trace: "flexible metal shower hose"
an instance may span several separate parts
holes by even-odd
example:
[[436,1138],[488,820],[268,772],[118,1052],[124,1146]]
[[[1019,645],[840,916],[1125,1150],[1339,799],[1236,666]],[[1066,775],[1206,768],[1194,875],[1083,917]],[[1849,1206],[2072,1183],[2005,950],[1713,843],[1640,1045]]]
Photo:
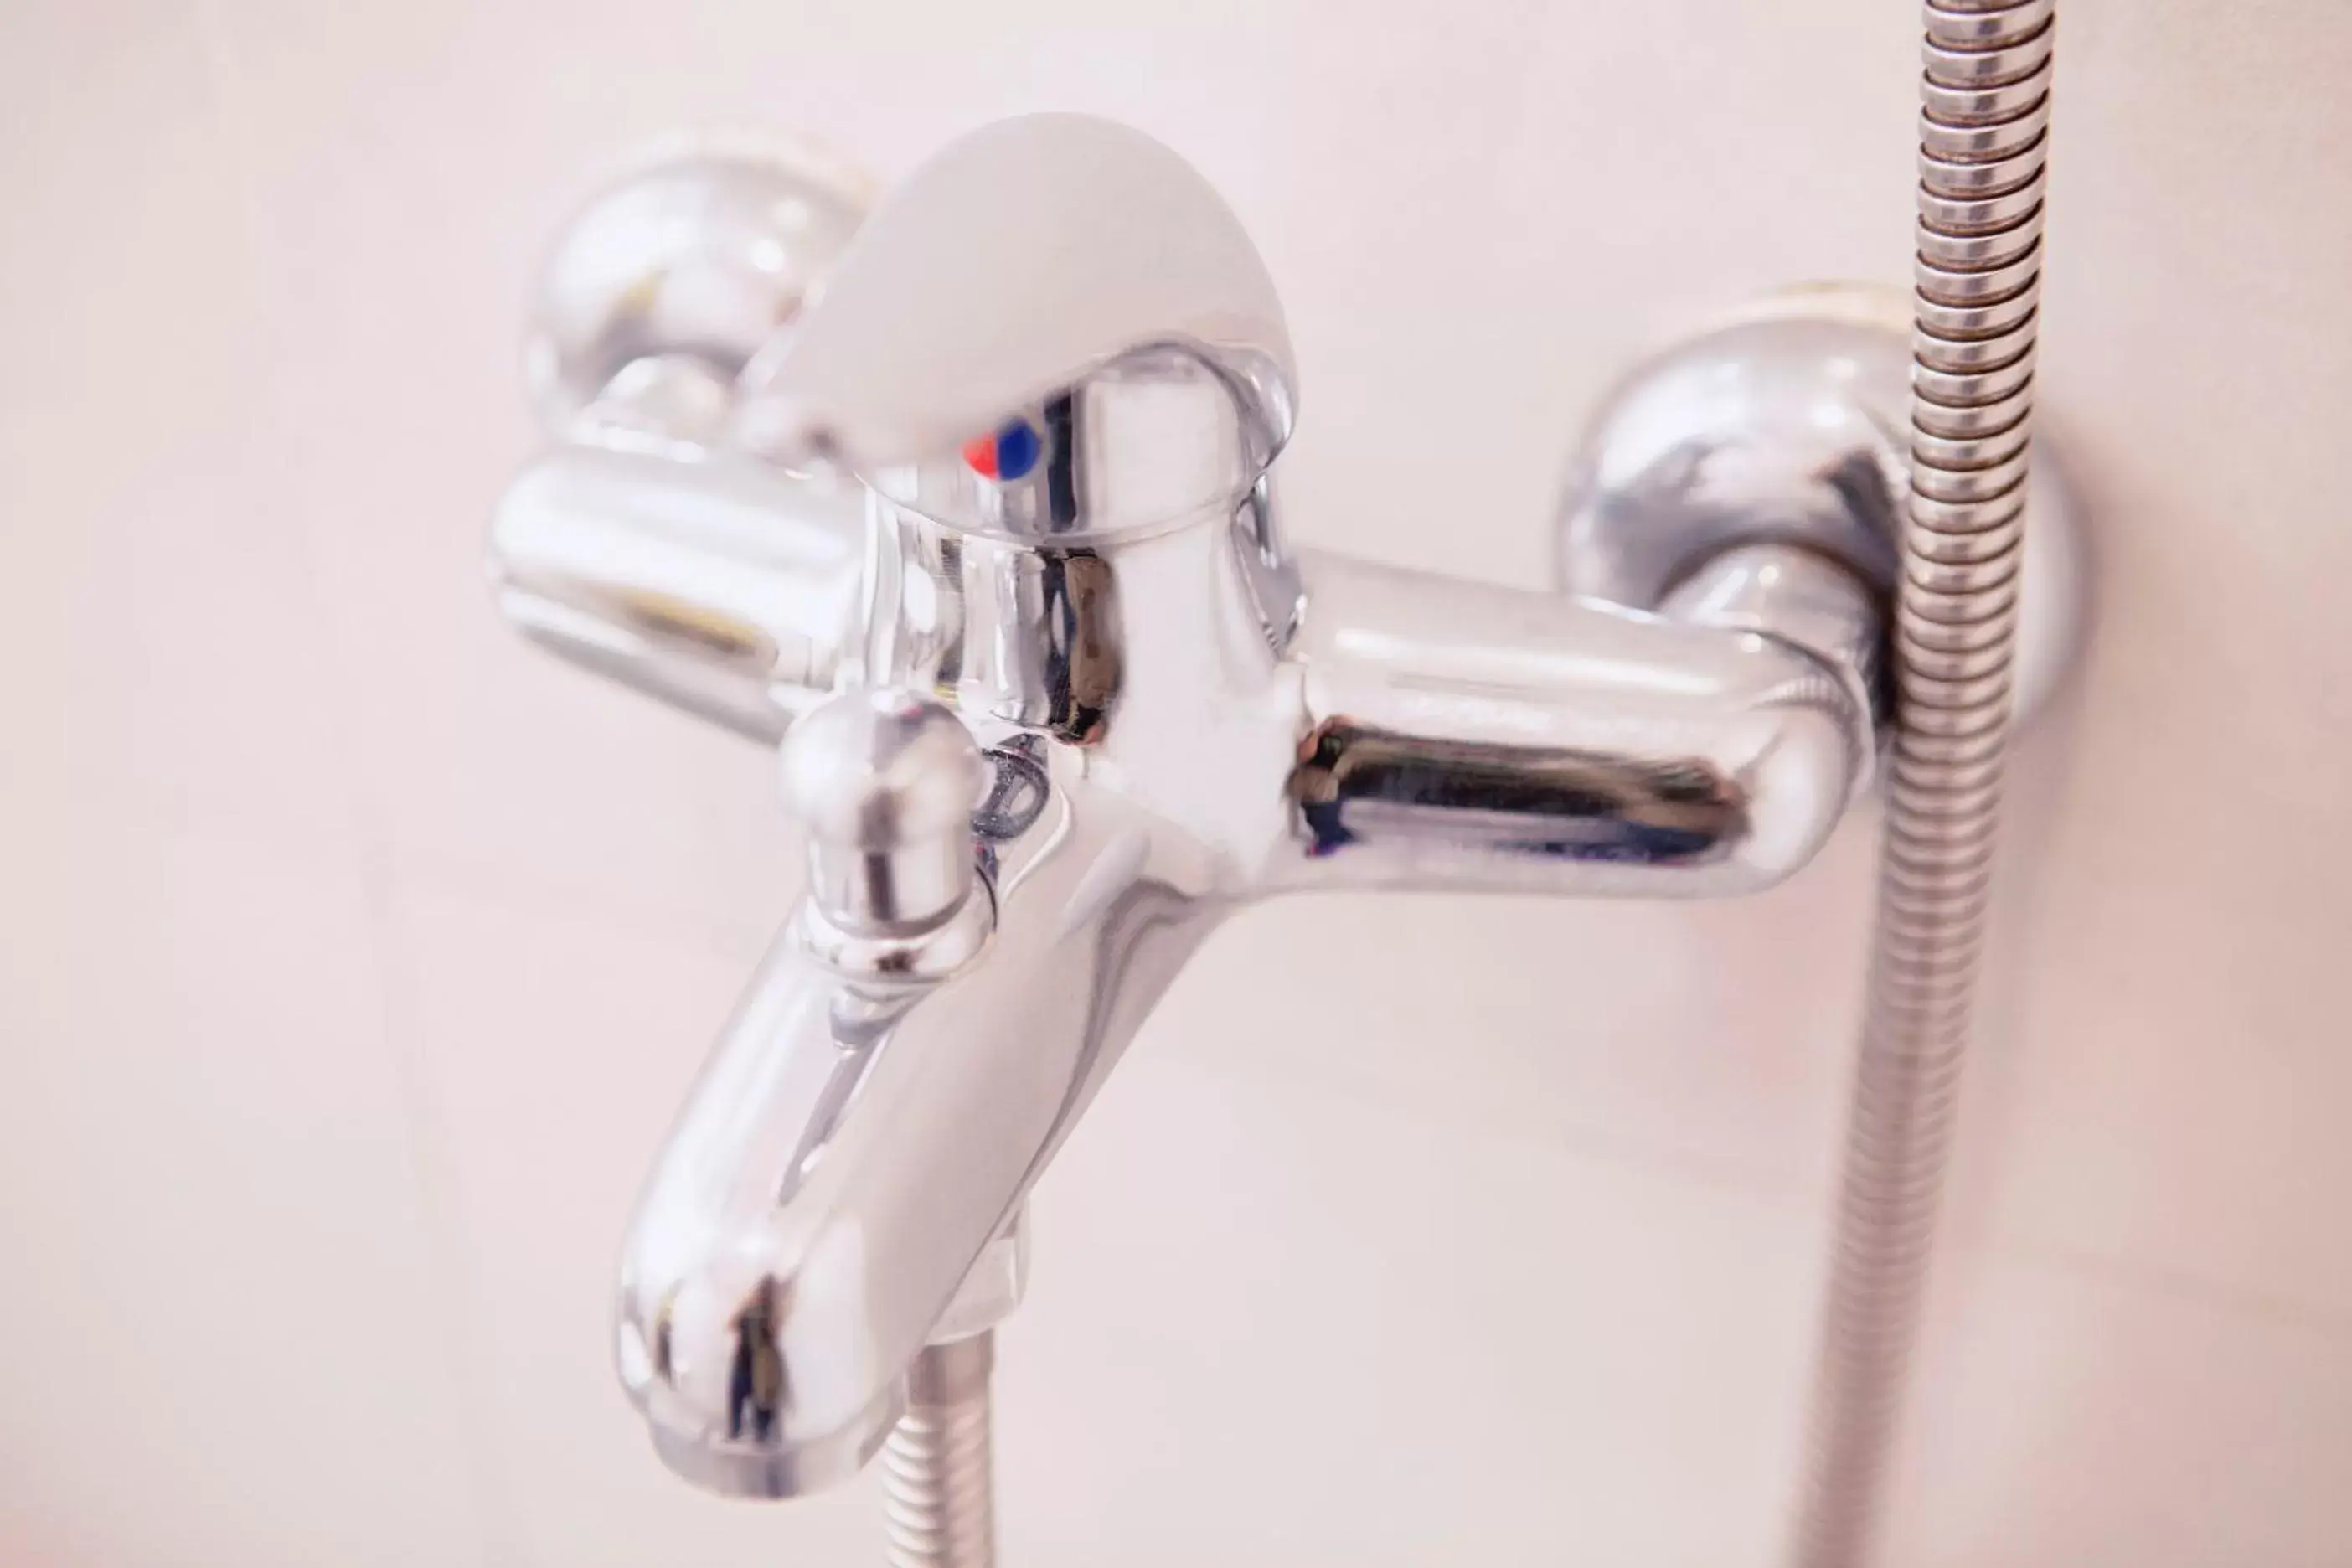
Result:
[[1846,1568],[1866,1561],[1880,1509],[1929,1265],[1981,947],[2010,720],[2011,649],[2018,599],[2038,295],[2055,0],[1928,0],[1925,16],[1912,410],[1913,484],[1893,645],[1899,702],[1885,792],[1885,826],[1876,924],[1838,1205],[1806,1489],[1801,1500],[1794,1556],[1798,1568]]
[[993,1568],[994,1550],[989,1392],[993,1361],[992,1331],[925,1348],[908,1374],[906,1411],[888,1436],[881,1458],[889,1568]]

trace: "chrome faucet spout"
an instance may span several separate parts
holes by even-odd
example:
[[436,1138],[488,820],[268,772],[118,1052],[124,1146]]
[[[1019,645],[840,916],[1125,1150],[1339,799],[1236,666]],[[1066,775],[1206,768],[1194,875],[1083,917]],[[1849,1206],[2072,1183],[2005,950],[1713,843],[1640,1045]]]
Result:
[[[783,745],[787,803],[810,833],[811,894],[773,950],[667,1144],[633,1228],[623,1287],[619,1361],[667,1460],[719,1491],[786,1496],[846,1475],[886,1436],[905,1374],[1167,984],[1221,917],[1244,900],[1314,886],[1438,886],[1592,894],[1726,893],[1770,883],[1809,858],[1866,775],[1871,716],[1834,657],[1737,624],[1811,559],[1773,550],[1694,597],[1685,620],[1308,556],[1298,563],[1304,630],[1275,637],[1247,573],[1256,542],[1242,521],[1211,520],[1078,552],[949,537],[910,522],[869,590],[866,678],[798,721]],[[1827,624],[1853,632],[1871,601],[1851,583]]]
[[1223,908],[1141,811],[1080,781],[1043,779],[1019,750],[1001,764],[1020,773],[1018,800],[990,780],[996,809],[964,843],[987,867],[974,897],[987,908],[985,939],[957,942],[939,973],[922,973],[937,950],[918,934],[847,941],[814,900],[779,938],[697,1084],[644,1193],[625,1254],[618,1331],[619,1367],[667,1463],[698,1484],[732,1495],[788,1497],[844,1479],[873,1454],[900,1414],[900,1381],[1145,1016]]

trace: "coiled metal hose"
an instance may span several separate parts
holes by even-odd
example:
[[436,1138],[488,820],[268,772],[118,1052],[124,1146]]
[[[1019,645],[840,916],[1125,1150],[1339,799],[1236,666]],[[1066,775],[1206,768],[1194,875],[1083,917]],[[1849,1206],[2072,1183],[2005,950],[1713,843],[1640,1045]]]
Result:
[[994,1551],[989,1389],[993,1362],[992,1331],[925,1348],[908,1373],[906,1411],[887,1440],[881,1462],[890,1568],[993,1568]]
[[2011,663],[2021,561],[2055,0],[1927,0],[1925,18],[1912,408],[1912,487],[1893,647],[1898,706],[1885,790],[1885,826],[1875,934],[1841,1182],[1805,1491],[1800,1504],[1794,1555],[1798,1568],[1845,1568],[1866,1561],[1882,1500],[1924,1294],[1969,1030],[1995,844],[2011,707]]

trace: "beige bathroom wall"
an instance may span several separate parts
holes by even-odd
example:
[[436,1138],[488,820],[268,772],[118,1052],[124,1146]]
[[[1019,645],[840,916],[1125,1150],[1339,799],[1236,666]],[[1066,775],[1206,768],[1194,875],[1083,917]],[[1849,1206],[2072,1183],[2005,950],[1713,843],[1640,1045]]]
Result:
[[[13,1565],[851,1563],[877,1560],[865,1488],[780,1510],[704,1500],[660,1470],[605,1365],[610,1258],[648,1151],[793,883],[794,853],[759,753],[533,657],[497,623],[479,584],[486,509],[533,444],[512,353],[535,255],[595,175],[665,129],[717,122],[812,132],[886,174],[989,117],[1047,106],[1111,113],[1170,141],[1230,195],[1284,288],[1307,381],[1286,495],[1304,540],[1523,584],[1543,580],[1547,509],[1579,416],[1627,353],[1691,312],[1793,278],[1904,276],[1914,18],[1900,0],[1651,0],[1647,5],[831,0],[558,5],[518,0],[0,0],[0,518],[10,610],[0,636],[0,1560]],[[2352,1039],[2339,998],[2352,938],[2352,653],[2333,585],[2352,577],[2346,416],[2352,411],[2352,15],[2335,0],[2065,0],[2043,381],[2051,429],[2097,511],[2099,625],[2083,670],[2021,760],[1993,979],[1891,1557],[1904,1565],[2352,1563]],[[1752,902],[1704,907],[1339,898],[1258,910],[1224,931],[1169,999],[1038,1195],[1034,1299],[1005,1334],[1002,1466],[1006,1557],[1016,1564],[1770,1564],[1786,1509],[1867,909],[1870,826],[1858,822],[1794,883]]]

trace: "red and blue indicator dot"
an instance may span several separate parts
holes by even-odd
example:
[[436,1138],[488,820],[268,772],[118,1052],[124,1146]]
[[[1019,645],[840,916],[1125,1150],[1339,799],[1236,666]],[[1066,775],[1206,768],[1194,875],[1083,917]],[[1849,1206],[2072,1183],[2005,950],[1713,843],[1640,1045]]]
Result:
[[1043,454],[1043,440],[1037,429],[1025,419],[1014,418],[993,434],[978,437],[965,444],[961,456],[968,468],[982,478],[1002,482],[1022,479],[1034,469]]

